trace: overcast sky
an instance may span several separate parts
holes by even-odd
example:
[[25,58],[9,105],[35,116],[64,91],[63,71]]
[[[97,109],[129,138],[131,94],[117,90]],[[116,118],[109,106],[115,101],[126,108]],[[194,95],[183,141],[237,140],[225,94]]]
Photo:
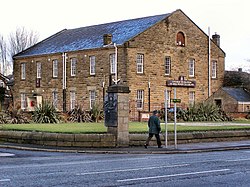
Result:
[[28,29],[36,31],[40,34],[40,40],[44,39],[63,29],[69,29],[110,22],[155,15],[169,13],[173,12],[177,9],[181,9],[185,13],[207,34],[210,26],[211,35],[217,32],[221,38],[221,47],[226,53],[226,69],[232,69],[236,70],[242,66],[243,71],[250,71],[250,38],[250,23],[248,20],[250,17],[250,0],[89,0],[13,0],[1,0],[0,23],[0,34],[6,36],[11,32],[15,31],[17,27],[23,26]]

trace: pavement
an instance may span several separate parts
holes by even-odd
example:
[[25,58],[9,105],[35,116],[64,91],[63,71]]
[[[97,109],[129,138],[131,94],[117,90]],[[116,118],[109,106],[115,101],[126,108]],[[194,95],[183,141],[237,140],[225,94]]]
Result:
[[22,144],[8,143],[0,142],[0,148],[6,148],[22,150],[33,151],[40,151],[55,152],[74,153],[78,153],[101,154],[171,154],[192,153],[207,152],[218,151],[235,150],[250,149],[250,140],[244,140],[240,141],[236,141],[218,142],[196,143],[181,144],[173,145],[163,146],[163,148],[159,148],[156,146],[148,146],[147,149],[142,146],[130,147],[126,147],[104,148],[86,148],[64,147],[58,147],[42,146],[30,144]]

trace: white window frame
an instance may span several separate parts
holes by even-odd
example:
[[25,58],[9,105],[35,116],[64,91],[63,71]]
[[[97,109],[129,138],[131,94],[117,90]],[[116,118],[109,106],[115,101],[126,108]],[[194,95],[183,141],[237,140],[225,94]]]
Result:
[[58,102],[58,92],[54,91],[53,93],[52,91],[52,97],[53,105],[57,110]]
[[59,77],[58,76],[58,61],[59,60],[56,59],[52,60],[53,72],[53,78]]
[[137,100],[136,98],[137,104],[137,109],[143,109],[144,103],[144,90],[137,90]]
[[21,108],[22,110],[26,109],[26,95],[23,93],[21,93]]
[[36,62],[37,70],[37,77],[38,79],[41,78],[41,73],[42,71],[41,68],[42,70],[42,66],[41,62]]
[[90,90],[89,95],[90,93],[89,99],[90,97],[90,109],[92,109],[95,104],[96,98],[96,91],[94,90]]
[[144,54],[142,54],[138,53],[137,56],[136,65],[137,69],[137,73],[140,74],[142,74],[144,71]]
[[217,78],[217,61],[212,61],[212,78]]
[[171,73],[171,58],[172,57],[168,56],[166,57],[165,58],[165,75],[170,75]]
[[110,72],[111,74],[115,74],[116,73],[115,60],[115,53],[111,54],[110,54],[109,58],[110,64]]
[[76,68],[77,62],[77,58],[72,58],[70,59],[71,63],[71,76],[76,76]]
[[195,75],[195,59],[190,59],[189,62],[189,77],[194,77]]
[[76,104],[76,95],[75,91],[71,91],[70,94],[70,108],[71,110],[75,108]]
[[21,63],[21,80],[25,80],[26,78],[26,64],[25,63]]
[[96,67],[96,60],[95,56],[91,56],[89,57],[90,61],[90,75],[95,75]]
[[167,90],[167,94],[168,98],[166,99],[168,99],[167,103],[167,107],[170,108],[171,107],[170,102],[171,104],[171,91],[169,90]]
[[190,91],[189,94],[189,103],[190,105],[194,105],[195,99],[195,92],[194,91]]

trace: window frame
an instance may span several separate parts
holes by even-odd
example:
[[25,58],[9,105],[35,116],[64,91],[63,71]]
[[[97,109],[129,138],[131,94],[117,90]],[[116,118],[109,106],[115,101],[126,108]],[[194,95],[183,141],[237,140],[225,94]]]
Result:
[[189,94],[189,103],[191,106],[194,105],[195,101],[195,91],[190,91]]
[[137,106],[136,104],[137,108],[138,109],[143,109],[144,105],[144,90],[137,90],[136,100]]
[[26,63],[21,63],[21,80],[25,80],[26,78]]
[[76,69],[77,63],[77,59],[78,58],[74,57],[70,59],[71,65],[71,75],[72,77],[76,76]]
[[90,106],[89,104],[91,110],[94,106],[96,101],[96,90],[90,90],[89,93],[89,98]]
[[55,109],[59,108],[58,107],[58,92],[54,91],[52,93],[52,103]]
[[116,73],[115,60],[115,53],[113,53],[109,55],[110,67],[110,72],[111,74],[115,74]]
[[59,60],[56,59],[52,60],[52,74],[53,78],[57,78],[58,76],[58,61]]
[[218,61],[214,60],[212,62],[211,77],[211,78],[216,79],[217,77],[217,62]]
[[143,74],[144,72],[144,54],[140,53],[138,53],[136,59],[136,68],[137,74]]
[[[171,74],[171,57],[170,56],[166,56],[165,59],[165,75],[170,76]],[[169,63],[168,65],[166,64]]]
[[36,63],[37,75],[37,79],[41,79],[42,73],[42,66],[41,62],[37,61]]
[[179,31],[176,36],[176,42],[177,46],[181,46],[184,47],[185,45],[185,34],[183,32]]
[[74,91],[70,91],[70,109],[73,110],[75,108],[76,104],[76,92]]
[[95,75],[96,74],[95,70],[96,72],[96,57],[95,56],[91,56],[89,57],[90,63],[90,75]]
[[189,68],[188,66],[189,73],[189,77],[195,77],[195,59],[191,58],[190,60],[189,58]]
[[21,102],[20,100],[21,104],[21,109],[24,110],[25,110],[27,106],[26,99],[26,94],[22,93],[21,94]]

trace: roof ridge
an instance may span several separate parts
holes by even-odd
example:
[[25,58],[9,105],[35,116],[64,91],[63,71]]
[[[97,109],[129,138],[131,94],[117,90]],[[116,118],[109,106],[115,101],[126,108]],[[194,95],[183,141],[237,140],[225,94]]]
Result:
[[137,18],[127,19],[116,21],[109,22],[97,24],[89,25],[81,27],[74,28],[70,29],[65,29],[68,30],[73,30],[85,28],[91,27],[102,26],[111,24],[120,23],[128,21],[135,21],[137,20],[150,18],[162,16],[166,16],[172,14],[170,13],[166,13],[164,14],[160,14],[151,16],[141,17]]

